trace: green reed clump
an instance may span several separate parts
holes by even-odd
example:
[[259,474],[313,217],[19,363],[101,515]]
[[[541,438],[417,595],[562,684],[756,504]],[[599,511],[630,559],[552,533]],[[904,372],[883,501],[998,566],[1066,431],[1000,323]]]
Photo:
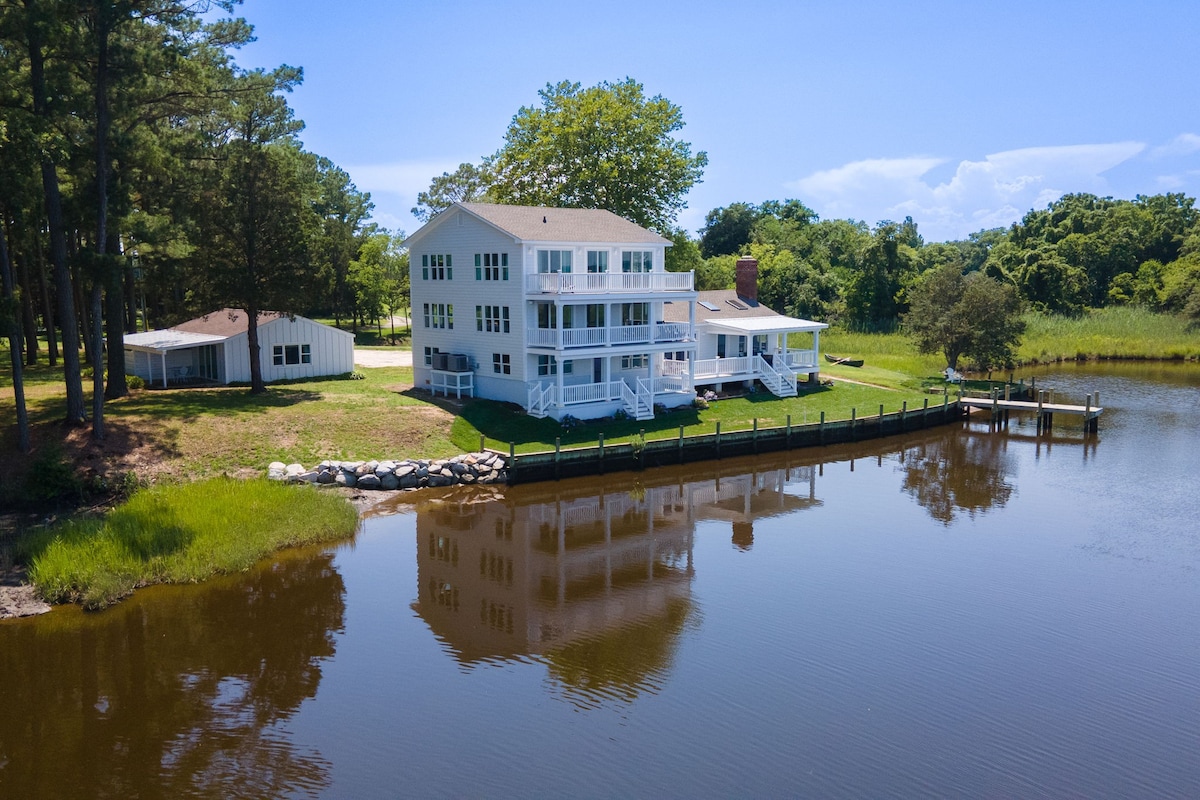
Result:
[[1187,320],[1179,316],[1157,313],[1134,307],[1113,307],[1091,311],[1076,317],[1027,314],[1024,318],[1027,328],[1018,350],[1018,358],[1023,362],[1050,362],[1064,360],[1109,358],[1183,359],[1200,357],[1200,331],[1188,328]]
[[188,484],[158,486],[135,494],[130,500],[101,519],[74,520],[42,531],[21,543],[21,558],[30,565],[29,578],[49,602],[79,602],[90,610],[108,606],[139,587],[159,583],[195,583],[217,574],[244,570],[271,553],[282,548],[339,539],[355,533],[358,517],[353,507],[339,495],[261,480],[243,481],[219,478]]

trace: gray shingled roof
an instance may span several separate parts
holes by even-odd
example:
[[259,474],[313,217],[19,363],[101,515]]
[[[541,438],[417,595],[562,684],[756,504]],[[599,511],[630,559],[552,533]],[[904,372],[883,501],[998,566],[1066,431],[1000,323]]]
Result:
[[522,241],[537,242],[598,242],[628,244],[670,244],[670,240],[637,225],[607,210],[593,209],[570,209],[476,203],[460,203],[463,208]]
[[[773,317],[781,318],[783,316],[762,304],[740,298],[734,290],[711,290],[699,292],[695,309],[695,317],[697,324],[709,320]],[[687,303],[671,302],[664,305],[664,322],[688,322],[688,310]],[[701,305],[702,300],[717,307],[719,311],[712,311]],[[736,302],[740,308],[733,306],[730,301]]]

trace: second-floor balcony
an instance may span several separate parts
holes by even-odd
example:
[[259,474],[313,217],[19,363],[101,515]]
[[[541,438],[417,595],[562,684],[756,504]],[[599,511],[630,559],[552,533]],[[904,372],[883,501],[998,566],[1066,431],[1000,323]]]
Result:
[[692,292],[694,285],[693,272],[645,272],[639,273],[608,272],[604,273],[540,273],[526,275],[526,292],[532,294],[560,294],[565,293],[584,294],[642,293],[666,291],[675,292]]
[[693,341],[690,326],[686,323],[661,323],[571,328],[537,328],[527,329],[527,345],[536,348],[564,349],[638,344],[677,343]]

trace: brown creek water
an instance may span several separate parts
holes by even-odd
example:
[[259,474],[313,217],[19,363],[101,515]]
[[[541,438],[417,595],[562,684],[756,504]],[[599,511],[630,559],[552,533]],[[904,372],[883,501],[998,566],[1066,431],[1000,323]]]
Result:
[[1200,796],[1200,368],[1185,365],[1121,364],[1042,372],[1037,379],[1067,402],[1099,389],[1105,410],[1098,435],[1084,437],[1079,420],[1056,419],[1052,438],[1038,437],[1032,417],[995,430],[980,421],[856,445],[516,487],[409,493],[388,502],[350,543],[285,554],[248,572],[199,586],[150,588],[103,614],[61,608],[41,618],[0,623],[0,798],[194,797],[913,797]]

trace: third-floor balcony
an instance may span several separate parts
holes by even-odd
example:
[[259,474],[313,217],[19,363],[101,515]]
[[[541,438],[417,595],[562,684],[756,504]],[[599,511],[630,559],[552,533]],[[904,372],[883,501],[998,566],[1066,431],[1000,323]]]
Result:
[[563,293],[584,294],[638,293],[666,291],[679,292],[693,292],[693,272],[655,272],[629,273],[615,272],[611,273],[540,273],[526,275],[526,292],[532,294],[559,294]]
[[660,343],[689,342],[693,339],[690,333],[690,326],[686,323],[659,323],[651,324],[637,324],[603,327],[557,328],[527,328],[527,343],[530,347],[558,349]]

